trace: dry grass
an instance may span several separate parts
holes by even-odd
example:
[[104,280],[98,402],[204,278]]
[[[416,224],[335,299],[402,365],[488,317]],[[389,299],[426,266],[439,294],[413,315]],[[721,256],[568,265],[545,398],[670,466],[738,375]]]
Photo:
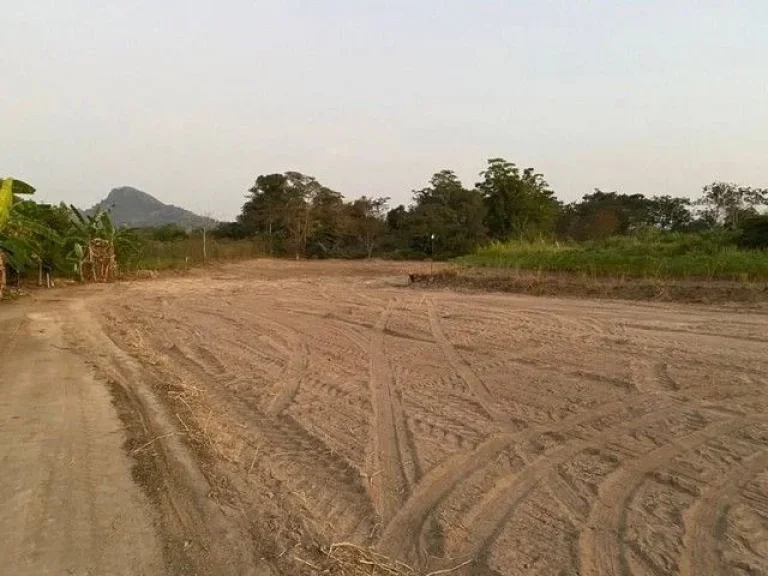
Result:
[[[215,410],[206,390],[202,387],[185,371],[179,368],[166,353],[159,352],[146,342],[138,326],[127,326],[122,335],[126,345],[131,352],[151,367],[172,378],[157,378],[156,382],[172,403],[174,414],[184,431],[178,434],[185,436],[190,443],[205,451],[227,462],[237,461],[242,450],[241,443],[237,441],[236,433],[233,429],[237,424],[233,422],[230,415],[222,414]],[[114,315],[107,314],[108,319],[114,323]]]
[[317,574],[333,576],[439,576],[452,573],[469,564],[473,561],[468,560],[453,567],[426,573],[420,572],[404,563],[390,558],[369,548],[363,547],[347,542],[333,544],[323,551],[325,557],[317,563],[308,561],[298,557],[293,557],[297,562],[310,568]]

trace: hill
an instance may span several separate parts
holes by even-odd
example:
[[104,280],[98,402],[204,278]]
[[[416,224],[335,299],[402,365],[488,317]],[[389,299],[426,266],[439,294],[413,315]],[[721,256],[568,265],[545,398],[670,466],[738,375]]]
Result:
[[119,226],[140,227],[156,227],[168,224],[176,224],[186,229],[194,228],[214,224],[216,220],[198,215],[192,212],[176,206],[163,203],[151,195],[131,187],[120,187],[112,190],[106,198],[92,207],[86,212],[90,213],[100,207],[109,211],[114,223]]

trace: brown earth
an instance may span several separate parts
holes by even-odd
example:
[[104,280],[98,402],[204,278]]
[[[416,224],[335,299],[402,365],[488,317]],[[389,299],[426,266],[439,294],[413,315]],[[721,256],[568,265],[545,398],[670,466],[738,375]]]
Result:
[[492,268],[465,266],[444,266],[431,273],[411,274],[410,279],[415,283],[458,289],[489,291],[521,294],[599,299],[614,299],[664,302],[719,303],[738,302],[747,304],[764,305],[768,300],[768,282],[761,280],[719,280],[627,277],[621,276],[610,277],[566,272],[545,272],[504,268]]
[[264,260],[178,278],[55,292],[60,301],[18,302],[0,311],[5,339],[0,380],[2,556],[9,574],[321,574],[322,546],[345,540],[431,572],[456,569],[450,574],[768,574],[768,313],[756,307],[576,300],[413,289],[406,275],[425,267],[393,263],[277,262]]

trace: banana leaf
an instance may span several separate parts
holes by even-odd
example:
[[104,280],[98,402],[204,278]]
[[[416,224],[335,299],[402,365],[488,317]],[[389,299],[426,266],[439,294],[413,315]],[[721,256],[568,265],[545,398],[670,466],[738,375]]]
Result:
[[13,179],[7,178],[0,181],[0,228],[1,230],[9,218],[13,195]]
[[23,181],[11,178],[0,179],[0,229],[2,229],[10,217],[10,213],[13,202],[14,195],[21,194],[32,194],[36,191],[33,187]]

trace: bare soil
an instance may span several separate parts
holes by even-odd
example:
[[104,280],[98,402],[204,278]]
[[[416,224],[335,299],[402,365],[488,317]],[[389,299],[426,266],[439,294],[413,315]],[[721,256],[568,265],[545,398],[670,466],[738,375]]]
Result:
[[[1,531],[18,533],[3,544],[2,553],[32,574],[42,555],[84,566],[80,573],[322,574],[323,546],[347,541],[428,572],[447,570],[456,575],[505,574],[768,574],[768,313],[757,307],[577,300],[417,289],[408,285],[408,273],[426,273],[424,265],[390,263],[282,262],[263,260],[177,278],[68,291],[61,302],[13,305],[21,324],[12,335],[13,357],[4,351],[0,411],[3,417]],[[39,418],[39,406],[61,401],[62,389],[35,386],[45,368],[52,384],[69,375],[88,383],[73,408],[104,411],[93,421],[114,427],[114,437],[92,423],[88,429],[59,415],[73,450],[89,445],[91,459],[108,455],[113,464],[53,474],[48,488],[23,479],[56,461],[52,452],[21,458],[22,446],[45,444],[5,413]],[[110,506],[90,510],[83,523],[106,544],[109,558],[69,548],[30,519],[61,514],[46,493],[111,483],[112,504],[130,512],[132,548],[125,530],[105,528]],[[28,350],[38,328],[33,322],[52,322],[61,335]],[[129,557],[147,567],[145,571],[105,570],[103,562]]]

